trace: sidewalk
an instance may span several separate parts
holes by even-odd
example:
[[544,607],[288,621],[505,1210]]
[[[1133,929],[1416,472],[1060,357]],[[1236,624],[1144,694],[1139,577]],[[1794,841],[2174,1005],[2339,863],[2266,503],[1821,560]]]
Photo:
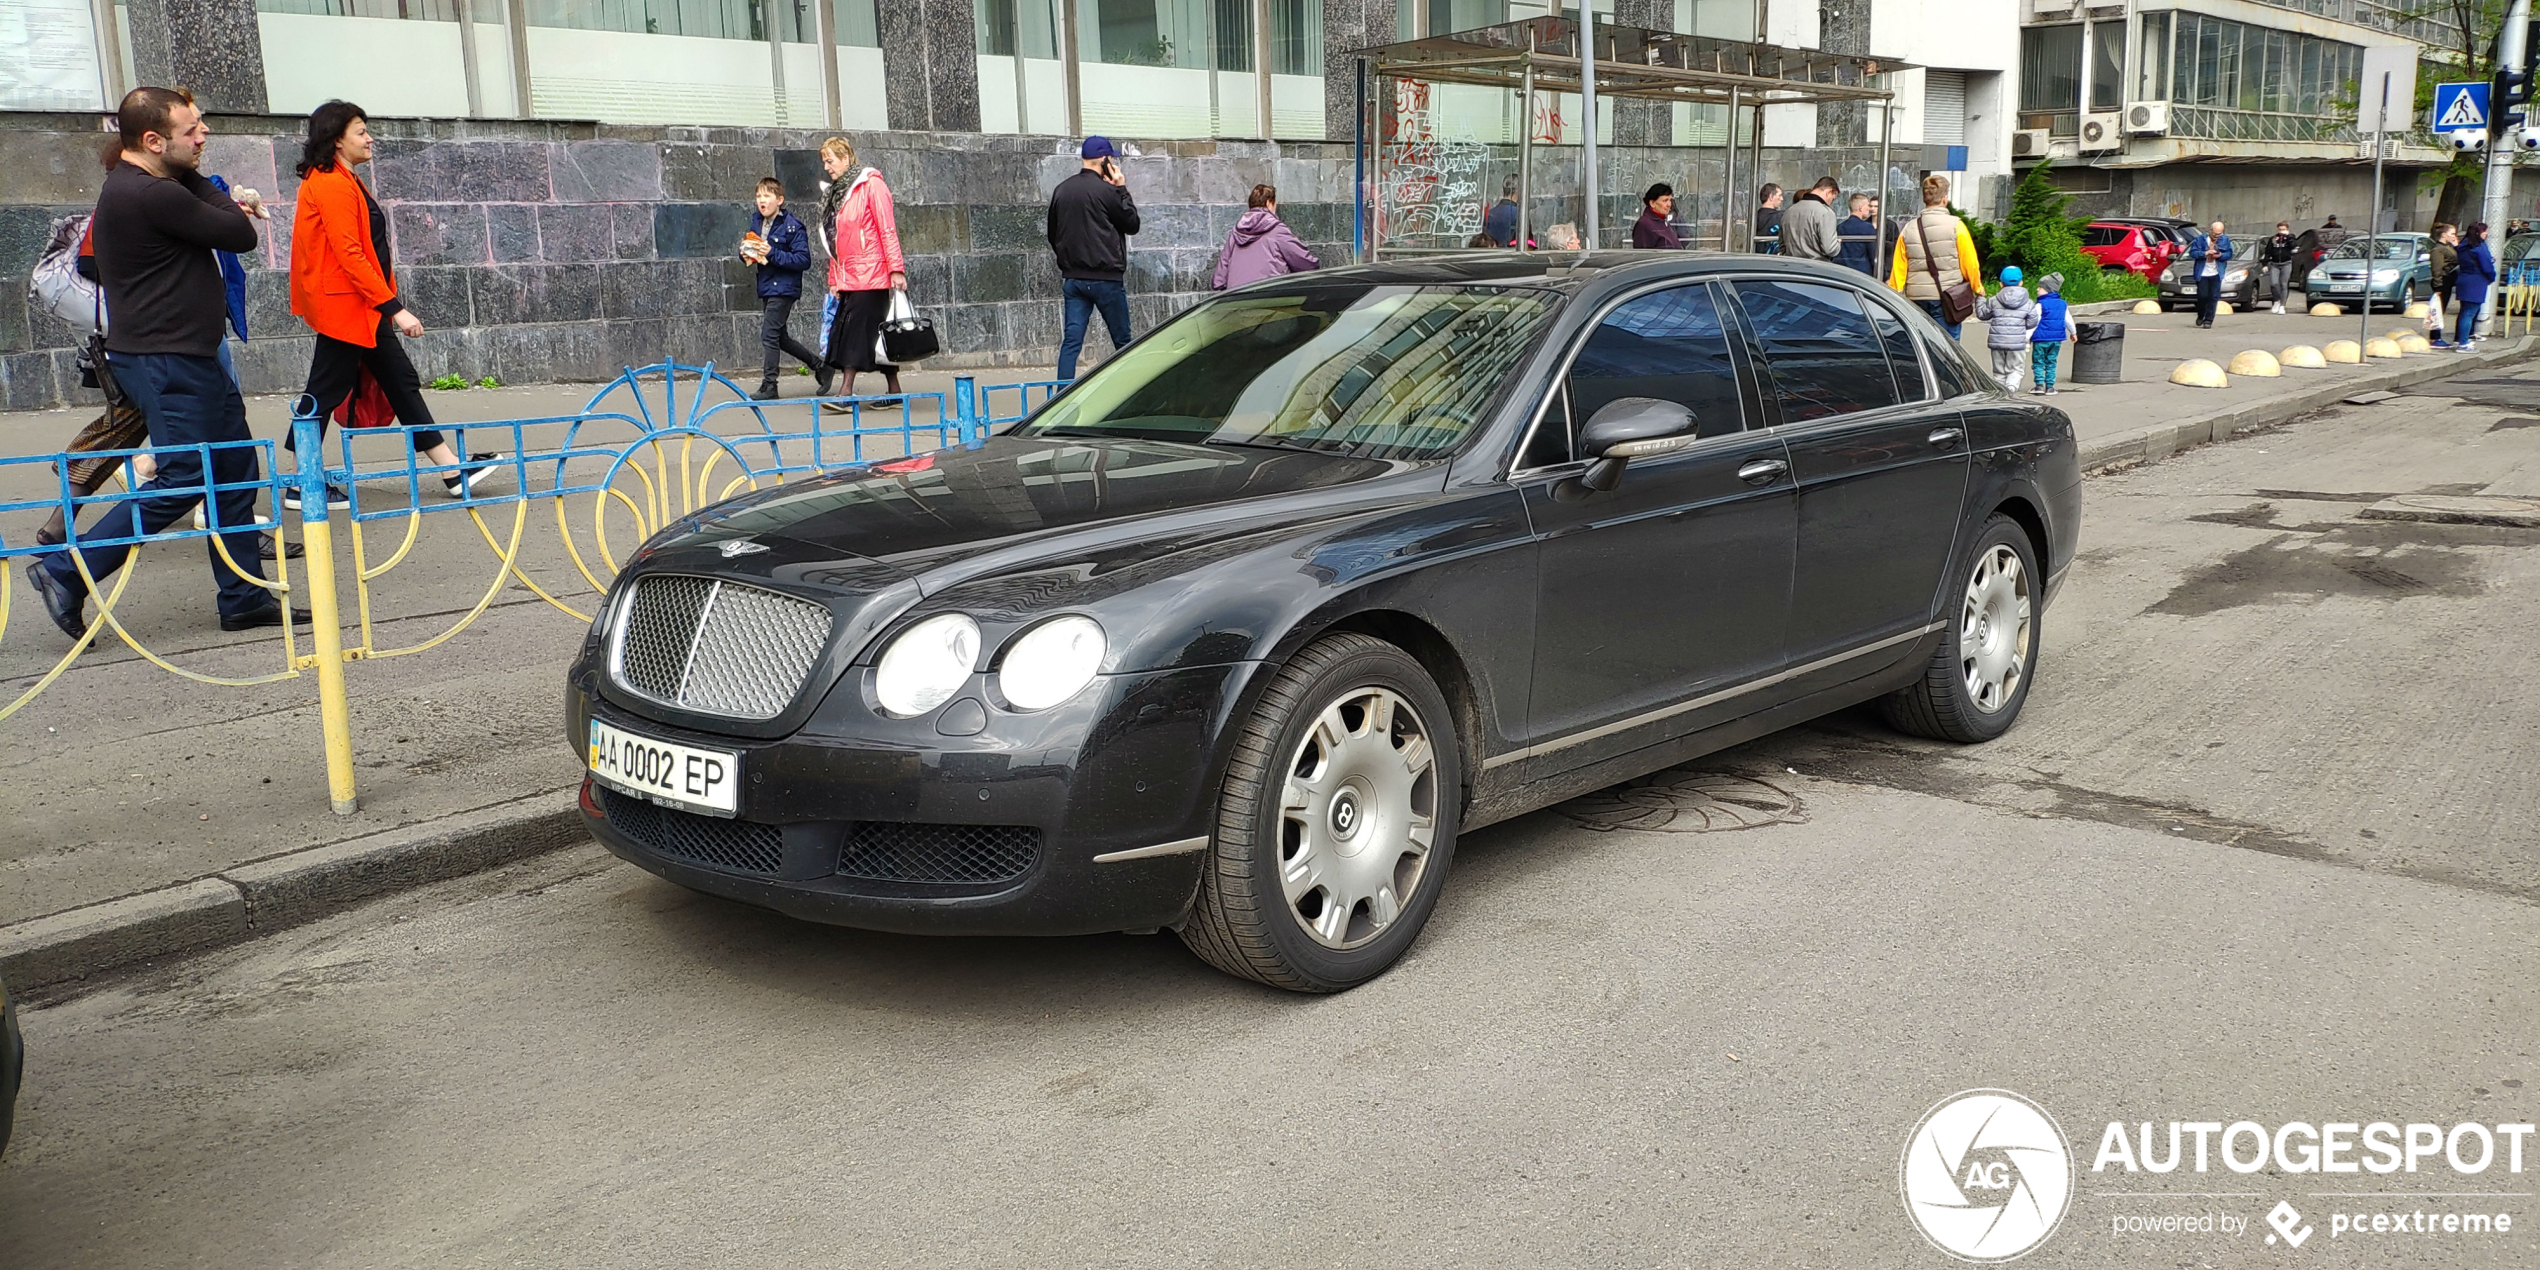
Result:
[[[348,666],[361,810],[344,818],[328,811],[313,676],[248,689],[200,686],[146,664],[118,642],[95,649],[15,717],[1,723],[0,813],[15,830],[0,846],[0,975],[23,991],[288,926],[388,891],[468,872],[583,839],[573,797],[581,770],[560,729],[559,678],[584,626],[513,583],[477,623],[434,651]],[[2087,466],[2148,460],[2243,429],[2281,423],[2354,395],[2520,359],[2529,340],[2499,340],[2475,356],[2440,354],[2235,382],[2226,390],[2181,389],[2163,381],[2176,359],[2355,337],[2357,320],[2237,316],[2206,332],[2181,315],[2115,317],[2127,323],[2127,383],[2070,388],[2048,401],[2073,416]],[[277,643],[212,627],[200,548],[147,550],[118,614],[155,650],[200,673],[242,676],[275,670]],[[463,514],[431,515],[409,560],[376,585],[381,647],[418,643],[462,616],[493,582],[496,558]],[[431,394],[444,423],[561,414],[580,409],[594,385],[559,385]],[[21,584],[0,653],[0,701],[24,691],[66,648]],[[527,528],[521,570],[567,603],[587,604],[592,592],[557,545],[552,511],[539,508]],[[0,415],[0,446],[21,454],[60,444],[89,411]],[[276,396],[249,403],[257,435],[279,436],[288,402]],[[911,373],[909,391],[949,390],[951,374]],[[1011,371],[978,377],[984,385],[1042,376]],[[2407,324],[2375,321],[2375,334]],[[33,527],[9,525],[12,542]]]

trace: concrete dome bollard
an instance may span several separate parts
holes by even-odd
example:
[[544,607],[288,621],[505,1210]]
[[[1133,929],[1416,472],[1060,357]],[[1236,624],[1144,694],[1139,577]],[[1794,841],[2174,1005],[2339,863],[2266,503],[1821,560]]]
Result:
[[2422,330],[2400,329],[2394,329],[2384,333],[2383,338],[2402,343],[2409,338],[2422,336]]
[[2285,348],[2276,355],[2280,367],[2311,369],[2323,368],[2328,364],[2320,349],[2307,345],[2296,345]]
[[2132,306],[2131,312],[2138,314],[2158,314],[2163,311],[2162,307],[2157,301],[2150,299],[2145,299],[2137,302]]
[[2370,358],[2396,359],[2403,355],[2397,342],[2386,337],[2377,337],[2366,342],[2363,351]]
[[2338,317],[2344,315],[2344,310],[2336,304],[2327,302],[2321,302],[2312,306],[2309,311],[2310,315],[2316,317]]
[[2350,340],[2336,340],[2326,345],[2323,351],[2324,359],[2330,363],[2357,364],[2363,360],[2363,350],[2357,342]]
[[2421,301],[2410,303],[2404,310],[2405,317],[2421,319],[2428,316],[2429,310],[2427,303]]
[[2229,316],[2235,312],[2234,307],[2227,301],[2217,300],[2215,307],[2216,316]]
[[2430,341],[2422,335],[2411,334],[2397,340],[2401,352],[2411,354],[2429,353],[2433,350]]
[[2226,368],[2230,376],[2280,377],[2282,370],[2277,358],[2265,351],[2253,349],[2240,352],[2233,357]]
[[2173,369],[2168,378],[2170,383],[2203,388],[2228,388],[2229,382],[2221,367],[2211,360],[2198,358],[2186,360]]

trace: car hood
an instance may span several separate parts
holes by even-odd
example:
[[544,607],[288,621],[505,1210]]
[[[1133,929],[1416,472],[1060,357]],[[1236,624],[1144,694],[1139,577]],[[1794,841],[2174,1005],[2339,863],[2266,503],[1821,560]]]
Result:
[[679,554],[745,537],[770,550],[731,557],[732,569],[770,575],[830,560],[826,573],[886,571],[931,595],[967,580],[1062,558],[1119,560],[1164,554],[1206,540],[1308,522],[1443,484],[1442,464],[1379,460],[1272,448],[1149,441],[1005,436],[902,459],[861,465],[741,496],[690,516],[647,547],[647,553]]

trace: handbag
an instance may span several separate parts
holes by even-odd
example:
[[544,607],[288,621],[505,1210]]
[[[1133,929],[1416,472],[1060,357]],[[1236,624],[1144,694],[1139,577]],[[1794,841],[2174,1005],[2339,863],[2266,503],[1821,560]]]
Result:
[[934,323],[916,312],[905,289],[895,288],[878,339],[878,352],[883,363],[894,365],[910,363],[935,355],[941,349]]
[[1955,286],[1942,284],[1928,241],[1927,229],[1923,216],[1918,214],[1915,219],[1918,237],[1924,250],[1924,266],[1937,292],[1944,322],[1952,326],[1963,324],[1973,313],[1977,303],[1974,290],[1964,277],[1963,260],[1960,280]]
[[337,407],[332,416],[339,425],[348,428],[369,428],[394,425],[399,422],[393,406],[367,367],[359,368],[356,386]]

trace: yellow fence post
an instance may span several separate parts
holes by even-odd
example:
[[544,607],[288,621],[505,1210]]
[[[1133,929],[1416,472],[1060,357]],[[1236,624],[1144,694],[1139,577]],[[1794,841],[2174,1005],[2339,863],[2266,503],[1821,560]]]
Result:
[[293,425],[299,466],[296,476],[301,496],[300,519],[310,606],[326,768],[333,811],[346,816],[357,810],[340,614],[319,423],[313,397],[303,394],[295,404]]

